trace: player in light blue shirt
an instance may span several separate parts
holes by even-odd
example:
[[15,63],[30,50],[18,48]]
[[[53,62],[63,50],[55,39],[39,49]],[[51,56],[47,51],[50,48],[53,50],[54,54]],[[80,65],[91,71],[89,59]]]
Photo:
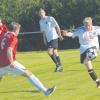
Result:
[[41,18],[39,22],[40,26],[40,30],[43,34],[44,39],[44,43],[47,44],[48,49],[48,53],[49,55],[52,59],[56,65],[56,69],[55,70],[56,72],[60,72],[63,71],[63,68],[61,64],[60,57],[59,57],[57,49],[58,49],[58,38],[62,40],[63,38],[62,39],[60,28],[54,17],[50,16],[46,16],[45,10],[41,8],[39,11],[39,15]]
[[100,81],[95,72],[93,69],[93,66],[91,62],[94,58],[96,58],[99,46],[98,35],[100,35],[100,27],[98,26],[93,26],[92,19],[91,17],[86,17],[83,21],[84,26],[78,28],[77,27],[73,33],[71,32],[66,32],[68,31],[63,32],[64,37],[65,36],[74,37],[72,38],[77,37],[79,38],[80,48],[80,57],[81,63],[85,65],[88,71],[88,72],[93,80],[96,81],[97,86],[99,89],[100,85]]

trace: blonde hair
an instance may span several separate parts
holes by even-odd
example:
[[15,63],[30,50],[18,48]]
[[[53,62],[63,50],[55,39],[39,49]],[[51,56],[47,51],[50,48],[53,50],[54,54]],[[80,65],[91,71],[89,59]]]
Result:
[[92,18],[90,17],[85,17],[83,21],[83,25],[86,21],[87,22],[91,21],[92,23]]

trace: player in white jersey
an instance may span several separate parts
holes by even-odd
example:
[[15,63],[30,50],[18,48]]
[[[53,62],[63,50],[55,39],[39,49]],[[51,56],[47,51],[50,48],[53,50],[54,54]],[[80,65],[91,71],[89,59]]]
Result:
[[55,70],[56,72],[60,72],[64,69],[63,68],[61,65],[60,57],[59,57],[57,49],[58,49],[58,39],[59,37],[62,41],[63,37],[62,39],[60,28],[58,24],[54,18],[55,17],[50,16],[46,16],[45,10],[41,8],[39,11],[39,15],[41,18],[39,22],[40,26],[40,29],[43,34],[44,39],[44,43],[47,44],[48,48],[48,53],[49,55],[56,65],[56,68]]
[[63,32],[63,35],[66,36],[73,37],[77,37],[79,38],[80,48],[80,57],[81,63],[85,65],[88,71],[88,72],[93,80],[96,81],[97,86],[99,89],[100,85],[100,81],[97,76],[94,70],[93,71],[93,66],[91,62],[94,58],[96,58],[99,46],[98,35],[100,35],[100,27],[98,26],[93,26],[92,19],[91,17],[86,17],[83,21],[84,26],[78,28],[77,27],[73,33],[71,32],[66,32],[68,31]]

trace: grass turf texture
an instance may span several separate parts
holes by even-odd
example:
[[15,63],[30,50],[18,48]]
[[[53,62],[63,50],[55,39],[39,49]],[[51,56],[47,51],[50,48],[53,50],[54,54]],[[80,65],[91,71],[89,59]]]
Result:
[[[41,81],[46,87],[51,87],[52,85],[56,85],[57,88],[55,92],[49,97],[44,96],[43,93],[41,93],[33,86],[27,81],[27,79],[20,76],[17,76],[5,75],[4,79],[0,82],[0,100],[100,100],[100,89],[96,88],[95,81],[94,83],[88,74],[85,67],[79,63],[79,50],[65,50],[63,51],[59,51],[59,54],[61,58],[63,67],[64,67],[64,72],[55,73],[54,70],[55,66],[51,59],[50,59],[48,55],[45,51],[39,52],[18,52],[17,55],[17,60],[34,73]],[[98,75],[99,77],[100,75],[100,56],[98,56],[96,60],[93,61],[94,68]]]

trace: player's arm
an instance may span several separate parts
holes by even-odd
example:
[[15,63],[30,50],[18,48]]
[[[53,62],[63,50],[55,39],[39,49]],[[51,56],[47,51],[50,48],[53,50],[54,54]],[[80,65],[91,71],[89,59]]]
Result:
[[60,27],[54,17],[50,17],[53,25],[55,26],[55,28],[60,40],[63,40],[63,38],[61,34],[61,31]]
[[68,37],[72,37],[73,35],[73,33],[71,32],[66,31],[62,31],[62,35]]
[[56,27],[55,27],[60,40],[63,40],[63,37],[62,37],[60,28],[58,24],[57,23]]
[[7,50],[7,56],[10,63],[11,68],[12,67],[15,67],[13,56],[13,49],[15,46],[17,42],[15,38],[14,38],[12,35],[8,41]]
[[7,50],[7,56],[10,63],[10,65],[14,67],[13,60],[13,51],[11,47],[8,47]]
[[5,24],[4,26],[4,32],[6,33],[8,30],[8,28]]

